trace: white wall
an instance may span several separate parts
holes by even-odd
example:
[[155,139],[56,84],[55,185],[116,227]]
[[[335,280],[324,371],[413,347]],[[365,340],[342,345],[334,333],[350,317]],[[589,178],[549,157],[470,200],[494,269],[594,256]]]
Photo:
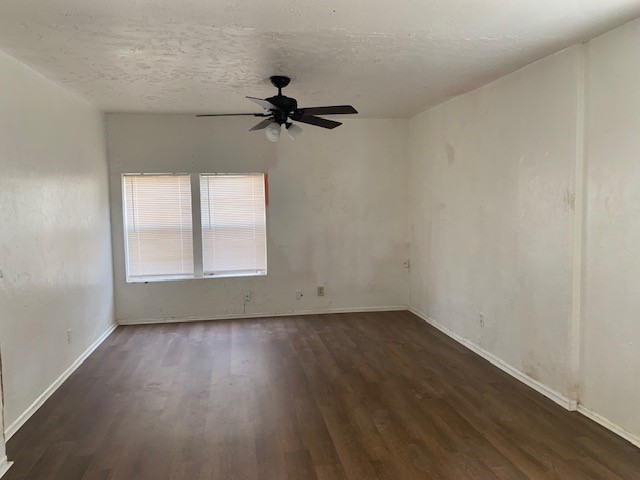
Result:
[[[440,105],[414,118],[411,123],[411,306],[534,379],[566,397],[573,396],[569,349],[572,279],[572,259],[573,177],[576,154],[577,78],[579,71],[579,48],[573,47],[529,66],[489,85]],[[484,316],[484,328],[480,321],[481,312]]]
[[580,398],[585,407],[596,412],[640,438],[640,163],[640,56],[637,51],[640,44],[640,19],[591,41],[588,48],[586,153],[587,163],[587,183],[586,256],[583,337],[583,383]]
[[[110,175],[116,304],[116,317],[120,322],[221,317],[246,314],[271,314],[308,311],[355,310],[406,305],[408,295],[408,273],[402,263],[408,257],[406,199],[406,120],[347,120],[343,126],[331,131],[309,126],[295,143],[283,137],[278,144],[269,143],[261,132],[247,132],[256,122],[255,118],[198,119],[192,116],[115,114],[107,116],[107,128]],[[268,241],[268,273],[267,277],[192,280],[143,284],[126,284],[125,277],[120,174],[136,172],[263,172],[269,172]],[[252,301],[244,307],[242,291],[252,290]],[[317,285],[325,285],[325,297],[316,297]],[[304,291],[303,300],[295,300],[295,291]]]
[[640,19],[586,43],[569,48],[477,90],[430,109],[410,120],[410,157],[411,307],[513,374],[569,407],[577,401],[579,410],[640,446],[640,320],[640,279],[640,56],[636,53],[640,40]]
[[[113,322],[113,302],[107,171],[103,114],[14,60],[0,53],[0,234],[0,339],[4,387],[5,427],[10,428],[19,417]],[[67,343],[67,329],[72,329],[72,344]]]

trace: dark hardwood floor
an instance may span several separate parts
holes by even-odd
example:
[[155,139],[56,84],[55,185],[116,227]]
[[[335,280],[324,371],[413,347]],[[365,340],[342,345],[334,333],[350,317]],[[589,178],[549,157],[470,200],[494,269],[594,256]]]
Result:
[[640,454],[638,449],[577,413],[568,412],[507,375],[409,313],[389,312],[239,320],[148,326],[119,327],[8,443],[8,454],[15,463],[5,479],[118,480],[352,479],[356,480],[379,479],[640,479]]

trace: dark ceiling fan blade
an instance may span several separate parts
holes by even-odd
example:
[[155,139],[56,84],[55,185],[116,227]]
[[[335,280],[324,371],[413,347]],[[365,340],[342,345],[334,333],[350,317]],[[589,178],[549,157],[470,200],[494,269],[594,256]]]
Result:
[[272,118],[268,118],[255,125],[252,129],[251,127],[250,131],[254,131],[263,129],[273,122],[273,120]]
[[295,119],[295,121],[309,124],[329,129],[333,129],[343,124],[342,123],[310,115],[304,116]]
[[247,96],[246,98],[254,102],[262,107],[267,110],[279,110],[279,108],[268,101],[260,98],[252,97]]
[[353,106],[349,105],[341,105],[337,106],[311,107],[299,109],[302,116],[310,115],[328,115],[351,114],[357,114],[358,112]]
[[237,116],[250,116],[263,117],[268,116],[268,114],[262,113],[229,113],[227,114],[199,114],[195,116],[198,117],[216,117]]

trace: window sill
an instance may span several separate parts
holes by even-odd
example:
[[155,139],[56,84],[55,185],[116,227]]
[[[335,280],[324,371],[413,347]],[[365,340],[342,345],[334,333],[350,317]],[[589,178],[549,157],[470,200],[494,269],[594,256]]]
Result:
[[223,278],[244,277],[265,276],[268,274],[265,272],[258,272],[252,271],[254,272],[229,272],[214,274],[216,273],[205,274],[203,278]]
[[253,272],[249,273],[245,272],[234,272],[232,273],[206,274],[203,276],[196,276],[170,275],[162,276],[140,277],[127,278],[125,283],[148,283],[171,282],[177,282],[193,280],[201,280],[225,278],[245,277],[266,276],[267,272]]

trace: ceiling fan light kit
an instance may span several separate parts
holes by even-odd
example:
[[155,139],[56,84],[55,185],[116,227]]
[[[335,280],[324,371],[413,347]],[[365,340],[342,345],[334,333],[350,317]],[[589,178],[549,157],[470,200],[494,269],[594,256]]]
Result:
[[303,132],[302,128],[292,122],[294,121],[330,129],[339,127],[342,123],[320,117],[316,115],[327,115],[358,114],[357,110],[353,106],[349,105],[298,108],[296,99],[283,95],[282,91],[290,82],[290,78],[285,76],[270,76],[271,84],[279,90],[277,95],[264,99],[253,97],[245,97],[264,108],[264,113],[211,114],[196,115],[199,117],[234,116],[247,116],[264,117],[266,118],[249,130],[253,131],[265,129],[266,138],[275,143],[279,140],[283,124],[292,141]]
[[291,123],[286,126],[286,130],[290,138],[291,138],[294,142],[296,137],[300,135],[303,131],[303,129],[297,125],[292,123]]
[[276,142],[279,140],[281,131],[281,125],[275,122],[271,122],[266,128],[265,130],[265,134],[268,140],[273,141],[271,142]]

